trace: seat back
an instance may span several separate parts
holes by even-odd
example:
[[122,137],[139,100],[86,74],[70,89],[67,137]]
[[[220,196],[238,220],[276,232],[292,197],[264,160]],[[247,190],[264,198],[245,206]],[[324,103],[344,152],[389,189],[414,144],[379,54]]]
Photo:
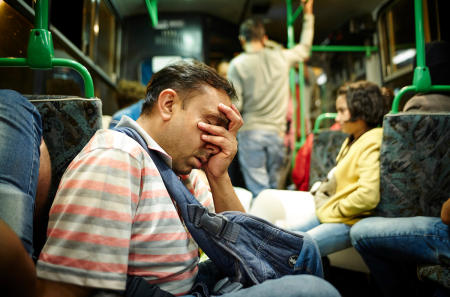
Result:
[[384,131],[380,155],[380,188],[381,200],[375,211],[375,215],[390,217],[423,216],[432,216],[439,217],[442,203],[449,198],[450,190],[450,113],[399,113],[385,115],[383,126]]
[[324,130],[314,134],[310,165],[309,184],[309,189],[316,181],[321,181],[325,179],[328,173],[336,164],[336,158],[344,141],[348,135],[348,134],[335,130]]
[[82,149],[98,129],[102,128],[102,121],[101,100],[97,98],[91,99],[86,99],[74,96],[44,95],[25,96],[36,106],[41,115],[43,131],[43,137],[48,149],[51,161],[52,180],[48,196],[44,206],[45,217],[39,219],[40,224],[34,225],[34,243],[35,255],[39,254],[45,242],[48,219],[48,212],[51,206],[60,181],[63,174],[69,164],[73,159]]

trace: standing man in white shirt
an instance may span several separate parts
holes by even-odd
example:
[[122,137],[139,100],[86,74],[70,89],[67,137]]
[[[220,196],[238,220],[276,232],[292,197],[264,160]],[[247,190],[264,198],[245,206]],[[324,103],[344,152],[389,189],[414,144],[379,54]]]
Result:
[[300,0],[304,7],[304,13],[301,38],[300,43],[291,49],[271,48],[267,46],[268,39],[262,22],[254,19],[247,20],[241,25],[239,38],[245,51],[231,61],[228,72],[228,78],[233,84],[237,92],[238,99],[237,106],[243,116],[244,124],[238,133],[239,149],[239,159],[241,168],[247,188],[256,196],[261,190],[269,188],[277,188],[279,171],[282,166],[285,154],[285,149],[283,139],[286,128],[286,118],[289,96],[289,69],[297,63],[305,60],[309,57],[313,39],[314,16],[313,11],[313,0]]

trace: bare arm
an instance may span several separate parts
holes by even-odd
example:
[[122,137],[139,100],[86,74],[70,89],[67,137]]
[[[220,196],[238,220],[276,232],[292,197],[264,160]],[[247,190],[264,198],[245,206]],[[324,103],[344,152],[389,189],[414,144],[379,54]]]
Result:
[[235,193],[230,179],[227,173],[223,178],[215,179],[217,178],[210,178],[209,181],[213,198],[215,210],[218,213],[229,210],[233,210],[238,211],[245,212],[245,210],[236,194]]
[[0,220],[0,238],[2,238],[2,244],[0,244],[0,287],[2,296],[31,297],[55,297],[59,296],[70,297],[83,297],[89,295],[91,289],[68,284],[55,282],[36,278],[36,270],[33,262],[25,250],[20,240],[17,236],[6,223]]
[[4,221],[0,219],[0,236],[1,240],[0,249],[0,295],[5,296],[10,296],[25,297],[34,296],[36,285],[36,274],[33,262],[25,250],[20,240],[13,230]]
[[445,225],[450,225],[450,197],[443,205],[441,211],[441,218]]
[[301,0],[301,2],[304,6],[304,13],[307,14],[313,14],[313,2],[315,1],[311,0]]
[[299,62],[302,62],[306,60],[310,57],[311,47],[313,42],[314,32],[314,25],[313,4],[313,0],[310,0],[305,3],[304,8],[304,12],[302,30],[300,40],[298,44],[292,48],[283,51],[284,56],[287,60],[292,66]]
[[65,283],[50,281],[51,280],[38,279],[36,289],[37,287],[37,292],[36,297],[58,297],[62,296],[67,297],[82,297],[89,296],[91,289],[89,288]]

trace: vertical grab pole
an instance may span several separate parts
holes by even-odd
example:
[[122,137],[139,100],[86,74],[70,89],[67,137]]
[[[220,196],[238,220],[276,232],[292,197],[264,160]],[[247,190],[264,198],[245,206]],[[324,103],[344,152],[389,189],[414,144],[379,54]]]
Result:
[[414,71],[413,81],[413,85],[417,87],[418,91],[428,91],[431,86],[431,79],[430,74],[425,62],[425,46],[424,33],[423,10],[423,4],[422,0],[415,0],[414,4],[415,16],[416,43],[416,59],[417,63],[416,67]]
[[52,60],[54,56],[54,50],[51,32],[48,29],[49,25],[48,20],[48,0],[36,0],[35,9],[35,28],[30,31],[29,40],[27,50],[27,63],[31,68],[50,69],[52,68]]
[[300,128],[301,126],[300,135],[300,142],[297,149],[298,149],[305,143],[306,139],[306,117],[305,112],[306,114],[305,107],[305,89],[304,68],[304,63],[300,61],[299,66],[299,77],[300,99]]
[[35,19],[35,29],[41,29],[48,30],[49,26],[48,25],[48,0],[38,0],[37,2],[36,0]]
[[[295,71],[292,67],[289,71],[289,83],[291,96],[292,106],[292,111],[291,128],[294,132],[294,150],[292,153],[292,158],[291,163],[293,168],[295,164],[296,146],[297,146],[296,111],[296,101],[295,78]],[[287,47],[290,48],[294,45],[294,30],[292,24],[293,23],[292,18],[292,0],[286,0],[287,18]]]
[[424,37],[423,18],[423,5],[422,0],[415,0],[414,6],[415,14],[415,24],[416,36],[417,62],[417,66],[421,67],[425,67],[425,55],[424,51],[425,45]]
[[[296,153],[300,147],[305,143],[306,137],[304,121],[305,116],[304,111],[304,87],[305,85],[304,80],[303,65],[302,61],[299,65],[299,73],[298,73],[300,92],[300,96],[299,100],[300,106],[300,117],[301,137],[299,143],[297,140],[297,118],[296,114],[297,106],[296,101],[297,97],[296,93],[295,82],[296,75],[295,74],[295,70],[291,68],[290,71],[290,87],[292,99],[292,106],[293,110],[292,115],[292,122],[291,127],[294,131],[294,141],[295,139],[294,150],[292,156],[292,162],[291,160],[292,168],[295,164],[295,159]],[[292,0],[286,0],[287,16],[287,36],[288,34],[287,47],[291,48],[295,45],[294,36],[294,30],[293,25],[296,18],[301,14],[303,7],[300,5],[294,13],[292,13]]]
[[157,26],[158,22],[157,5],[157,1],[159,0],[145,0],[145,1],[149,15],[151,19],[152,25],[153,27]]
[[434,88],[431,84],[431,79],[430,74],[425,62],[425,42],[424,37],[423,14],[423,5],[422,0],[414,0],[414,6],[415,16],[416,58],[417,64],[414,70],[413,81],[412,85],[404,87],[398,92],[393,101],[391,113],[394,114],[398,113],[399,106],[401,97],[409,92],[425,92],[429,91]]

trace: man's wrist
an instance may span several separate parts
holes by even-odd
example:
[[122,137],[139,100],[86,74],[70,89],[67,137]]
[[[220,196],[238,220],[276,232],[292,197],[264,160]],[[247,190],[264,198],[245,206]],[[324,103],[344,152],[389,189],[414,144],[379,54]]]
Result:
[[222,174],[217,176],[207,171],[205,172],[209,183],[220,183],[221,181],[225,181],[230,179],[228,173],[228,171],[226,171]]

